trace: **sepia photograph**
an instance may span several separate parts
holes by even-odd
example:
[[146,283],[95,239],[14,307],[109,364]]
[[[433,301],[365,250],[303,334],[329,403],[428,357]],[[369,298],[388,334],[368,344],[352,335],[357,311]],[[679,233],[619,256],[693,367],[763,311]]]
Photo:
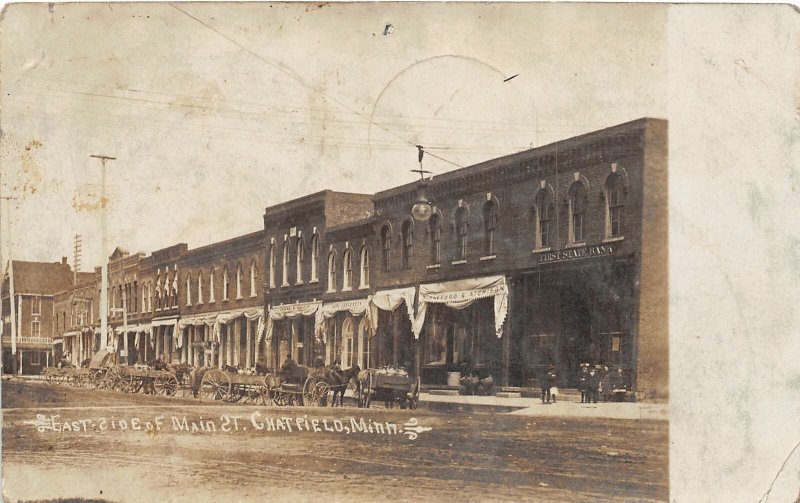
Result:
[[[3,500],[8,502],[393,501],[800,501],[800,385],[797,204],[798,48],[797,11],[789,6],[545,3],[110,3],[8,3],[0,24],[0,293]],[[730,241],[731,215],[744,205],[751,218],[741,225],[789,243],[782,252]],[[754,296],[771,285],[784,294],[780,301],[755,303]],[[757,182],[770,169],[788,183],[772,189]],[[744,254],[767,265],[754,274],[738,261]],[[770,352],[753,345],[760,334],[770,334]],[[753,36],[735,36],[741,26],[750,26]]]

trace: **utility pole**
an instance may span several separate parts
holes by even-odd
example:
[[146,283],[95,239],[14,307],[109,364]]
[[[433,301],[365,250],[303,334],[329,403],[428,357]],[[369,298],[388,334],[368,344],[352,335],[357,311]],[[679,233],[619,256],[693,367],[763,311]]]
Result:
[[101,216],[102,235],[101,237],[103,254],[101,265],[101,293],[100,304],[101,326],[101,343],[104,337],[106,341],[106,350],[108,350],[108,265],[107,220],[107,203],[105,191],[106,187],[106,162],[110,160],[116,160],[115,157],[100,155],[90,155],[90,157],[100,159],[101,163],[101,197],[100,201],[102,209]]
[[[10,237],[11,239],[11,201],[19,199],[17,197],[7,196],[1,196],[0,201],[7,200],[7,209],[6,216],[8,236],[6,240],[8,244],[8,263],[9,285],[10,323],[11,347],[13,359],[12,362],[12,374],[16,374],[18,370],[16,356],[17,328],[15,296],[13,274],[12,251]],[[2,295],[0,295],[0,324],[5,324],[2,320]],[[0,240],[0,261],[4,270],[5,264],[2,259],[2,245]]]
[[80,268],[81,264],[81,235],[77,233],[74,237],[74,245],[73,268],[73,284],[77,284],[77,274]]

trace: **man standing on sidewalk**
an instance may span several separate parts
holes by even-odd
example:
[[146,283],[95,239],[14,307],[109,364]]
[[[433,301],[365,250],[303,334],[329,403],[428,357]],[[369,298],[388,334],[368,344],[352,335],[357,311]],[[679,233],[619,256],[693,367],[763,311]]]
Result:
[[594,367],[591,367],[589,373],[586,383],[587,391],[587,399],[586,403],[597,403],[597,397],[599,385],[599,378]]

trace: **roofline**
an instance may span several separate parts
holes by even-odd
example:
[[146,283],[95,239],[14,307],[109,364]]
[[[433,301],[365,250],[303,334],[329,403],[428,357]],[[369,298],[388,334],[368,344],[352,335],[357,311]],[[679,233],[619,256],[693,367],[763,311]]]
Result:
[[[538,155],[545,155],[563,146],[581,143],[597,138],[601,138],[622,130],[629,130],[634,126],[641,125],[642,130],[648,123],[659,122],[667,123],[667,119],[645,117],[633,120],[560,140],[544,145],[499,157],[494,158],[472,165],[446,172],[439,175],[432,176],[426,180],[432,186],[449,181],[455,178],[461,177],[500,166],[529,159]],[[420,180],[411,182],[375,193],[373,197],[373,201],[383,200],[397,195],[415,191]]]

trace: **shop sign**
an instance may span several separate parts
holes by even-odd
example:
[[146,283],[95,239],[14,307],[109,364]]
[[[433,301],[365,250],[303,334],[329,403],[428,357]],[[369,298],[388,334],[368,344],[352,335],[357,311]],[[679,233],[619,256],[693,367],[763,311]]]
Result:
[[506,286],[504,282],[491,287],[477,289],[458,291],[452,291],[437,293],[420,293],[420,299],[425,302],[437,303],[460,302],[490,297],[502,294],[506,292]]
[[609,255],[613,254],[616,247],[612,244],[601,244],[599,245],[594,245],[577,248],[542,253],[540,256],[540,263],[548,263],[572,260]]

